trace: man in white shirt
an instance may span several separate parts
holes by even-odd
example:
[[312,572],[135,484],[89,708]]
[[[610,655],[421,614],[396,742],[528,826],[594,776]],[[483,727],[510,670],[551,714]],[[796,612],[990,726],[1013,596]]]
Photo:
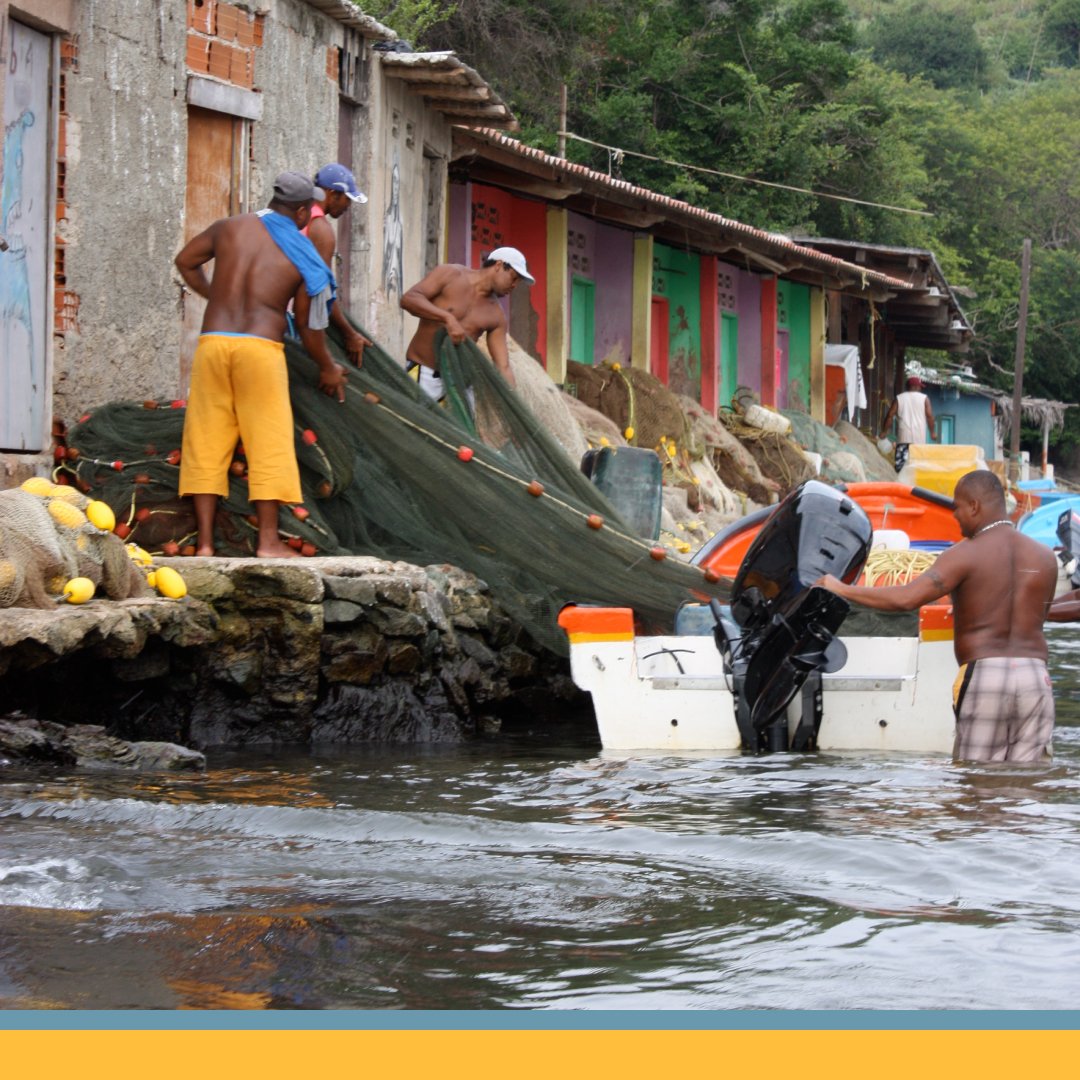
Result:
[[895,468],[899,473],[908,460],[908,446],[913,443],[922,444],[935,439],[934,418],[929,399],[922,391],[922,382],[918,376],[910,376],[906,382],[906,391],[897,395],[888,412],[881,432],[882,438],[889,432],[894,418],[897,418],[897,438],[895,452]]

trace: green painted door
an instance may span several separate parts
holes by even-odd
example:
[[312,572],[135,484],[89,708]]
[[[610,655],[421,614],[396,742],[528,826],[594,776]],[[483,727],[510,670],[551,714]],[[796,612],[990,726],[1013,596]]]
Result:
[[571,308],[571,328],[570,359],[589,365],[594,364],[594,317],[595,285],[593,281],[575,276],[572,281]]
[[721,409],[730,408],[733,397],[737,388],[738,378],[738,316],[734,314],[722,313],[721,318],[720,353],[720,367],[721,373],[720,384],[719,405]]

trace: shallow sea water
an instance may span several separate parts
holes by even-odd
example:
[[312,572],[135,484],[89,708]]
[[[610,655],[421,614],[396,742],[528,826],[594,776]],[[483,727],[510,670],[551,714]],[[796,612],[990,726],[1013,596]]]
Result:
[[1059,723],[1053,764],[1042,766],[958,766],[941,757],[825,755],[760,758],[607,754],[589,737],[519,736],[457,748],[335,748],[316,753],[210,754],[207,774],[192,778],[0,771],[0,1008],[147,1009],[1058,1009],[1074,1007],[1080,984],[1080,628],[1050,630]]

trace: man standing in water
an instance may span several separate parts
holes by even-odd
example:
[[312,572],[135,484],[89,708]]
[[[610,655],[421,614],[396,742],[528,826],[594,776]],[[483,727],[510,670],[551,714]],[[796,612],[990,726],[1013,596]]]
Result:
[[954,709],[957,719],[954,757],[965,760],[1027,762],[1050,758],[1055,704],[1046,664],[1048,648],[1041,628],[1054,596],[1057,579],[1057,561],[1051,549],[1017,532],[1006,515],[1005,495],[999,480],[988,470],[966,473],[956,485],[954,514],[965,540],[942,553],[930,569],[906,585],[887,587],[848,586],[829,574],[816,583],[848,600],[870,608],[889,611],[914,610],[951,592],[954,612],[954,649],[960,668],[954,687]]
[[460,343],[467,337],[475,341],[486,332],[488,349],[494,363],[512,389],[516,385],[510,366],[507,344],[507,318],[498,300],[511,294],[519,281],[535,282],[520,251],[509,246],[493,250],[478,271],[459,264],[442,264],[402,295],[400,306],[420,319],[420,324],[407,349],[408,370],[418,375],[420,387],[437,402],[444,396],[435,345],[437,332],[444,328],[453,342]]
[[[325,339],[335,279],[310,241],[299,230],[308,223],[312,201],[324,194],[303,174],[288,171],[275,179],[272,199],[267,210],[220,220],[188,242],[174,261],[187,286],[208,300],[194,361],[183,435],[179,494],[193,496],[198,532],[197,555],[214,555],[214,521],[218,498],[228,493],[228,469],[239,438],[247,454],[249,495],[255,508],[258,527],[256,552],[259,557],[292,557],[297,554],[282,542],[277,530],[279,502],[302,502],[283,342],[287,306],[292,298],[302,341],[319,368],[319,389],[343,403],[346,383],[345,369],[330,358]],[[214,259],[214,279],[208,281],[203,266]]]

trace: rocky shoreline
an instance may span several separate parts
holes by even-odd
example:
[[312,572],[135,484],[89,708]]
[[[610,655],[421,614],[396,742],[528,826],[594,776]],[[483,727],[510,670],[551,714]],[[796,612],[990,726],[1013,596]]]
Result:
[[[182,558],[155,560],[182,572],[189,594],[181,601],[149,596],[115,601],[100,598],[78,607],[61,604],[54,610],[7,608],[0,620],[0,695],[6,726],[21,729],[30,745],[50,731],[55,736],[76,725],[98,727],[103,738],[174,743],[193,748],[372,742],[421,743],[459,742],[499,732],[505,725],[535,725],[571,716],[591,724],[587,699],[571,684],[566,661],[541,649],[495,605],[483,581],[450,566],[419,567],[367,557],[284,560]],[[125,755],[115,747],[104,755],[118,760]]]

